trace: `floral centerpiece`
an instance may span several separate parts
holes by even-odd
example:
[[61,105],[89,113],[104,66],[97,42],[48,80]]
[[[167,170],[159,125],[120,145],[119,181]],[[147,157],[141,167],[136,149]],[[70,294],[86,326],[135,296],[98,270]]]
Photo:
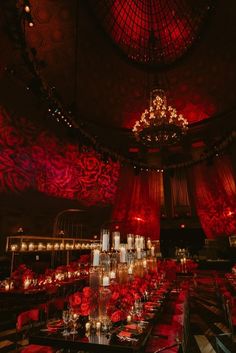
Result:
[[14,288],[19,289],[23,288],[24,286],[25,281],[31,281],[34,279],[35,275],[35,273],[24,264],[21,264],[11,275],[11,280],[12,280],[14,284]]

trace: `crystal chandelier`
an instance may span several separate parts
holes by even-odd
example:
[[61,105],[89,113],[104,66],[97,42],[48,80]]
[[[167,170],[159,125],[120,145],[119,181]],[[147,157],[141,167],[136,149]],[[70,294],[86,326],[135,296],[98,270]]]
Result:
[[166,101],[166,97],[163,90],[155,90],[151,92],[151,97],[155,97],[150,99],[150,107],[143,112],[140,119],[136,121],[134,125],[132,130],[134,134],[137,141],[140,142],[149,147],[156,146],[163,146],[172,144],[180,140],[183,135],[187,132],[188,128],[188,121],[172,107],[167,105]]

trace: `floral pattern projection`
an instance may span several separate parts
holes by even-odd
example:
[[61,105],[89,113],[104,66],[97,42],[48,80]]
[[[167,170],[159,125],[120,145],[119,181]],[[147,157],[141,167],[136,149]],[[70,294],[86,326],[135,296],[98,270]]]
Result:
[[60,140],[48,132],[41,130],[30,122],[24,118],[16,118],[12,119],[4,110],[0,110],[0,192],[12,191],[13,192],[20,192],[30,189],[34,189],[52,196],[70,199],[76,199],[81,201],[88,206],[100,204],[104,205],[113,203],[116,191],[119,174],[119,163],[109,161],[109,163],[103,162],[100,154],[91,148],[83,147],[81,149],[75,144],[70,144]]

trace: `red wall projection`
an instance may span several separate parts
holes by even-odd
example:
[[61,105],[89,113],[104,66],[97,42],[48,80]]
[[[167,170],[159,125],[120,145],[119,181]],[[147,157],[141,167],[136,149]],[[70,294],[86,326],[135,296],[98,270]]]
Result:
[[113,203],[116,190],[116,186],[119,175],[120,164],[109,160],[109,164],[103,161],[100,154],[92,148],[83,147],[63,141],[49,132],[41,130],[26,119],[17,117],[13,120],[4,110],[0,110],[0,192],[12,191],[13,192],[19,192],[29,189],[34,189],[52,196],[70,199],[76,199],[81,201],[87,206],[102,204],[104,205]]

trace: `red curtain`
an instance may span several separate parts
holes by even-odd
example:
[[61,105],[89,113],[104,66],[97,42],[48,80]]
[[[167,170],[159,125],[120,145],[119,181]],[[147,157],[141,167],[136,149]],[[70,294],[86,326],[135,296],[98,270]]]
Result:
[[190,214],[191,209],[190,206],[189,196],[188,191],[188,187],[186,173],[184,169],[178,169],[174,171],[173,175],[170,179],[171,190],[171,194],[172,212],[174,215],[179,213],[179,212],[183,211]]
[[199,218],[207,238],[213,239],[219,236],[226,235],[230,235],[236,233],[236,201],[235,182],[232,167],[229,159],[225,156],[214,161],[213,165],[208,165],[202,164],[198,165],[193,168],[194,186],[194,194],[196,207]]
[[118,227],[124,234],[131,233],[148,236],[152,239],[159,239],[160,231],[160,191],[162,174],[154,172],[141,172],[137,175],[135,175],[133,169],[129,167],[123,167],[120,177],[116,199],[113,212],[113,224]]

